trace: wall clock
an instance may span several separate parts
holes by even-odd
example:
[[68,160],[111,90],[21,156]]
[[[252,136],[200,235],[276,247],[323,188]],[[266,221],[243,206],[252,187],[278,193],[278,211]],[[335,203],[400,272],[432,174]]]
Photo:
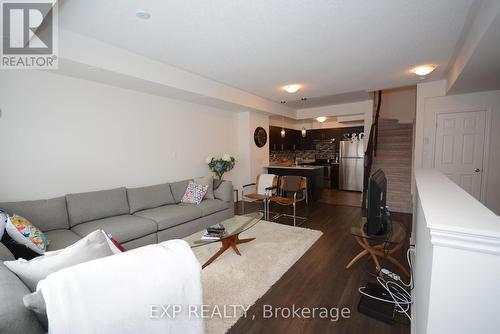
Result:
[[254,139],[256,146],[260,148],[264,146],[266,146],[265,145],[267,141],[267,133],[265,129],[261,127],[257,127],[255,130],[254,135]]

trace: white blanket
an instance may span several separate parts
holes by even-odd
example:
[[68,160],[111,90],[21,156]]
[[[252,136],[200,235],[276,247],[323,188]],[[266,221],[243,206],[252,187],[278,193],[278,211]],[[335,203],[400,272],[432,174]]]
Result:
[[189,305],[202,305],[201,267],[187,243],[181,240],[171,240],[160,244],[147,246],[119,254],[87,262],[55,272],[39,283],[36,289],[41,289],[46,303],[49,328],[49,333],[57,334],[68,333],[74,334],[101,333],[204,333],[203,320],[189,313]]

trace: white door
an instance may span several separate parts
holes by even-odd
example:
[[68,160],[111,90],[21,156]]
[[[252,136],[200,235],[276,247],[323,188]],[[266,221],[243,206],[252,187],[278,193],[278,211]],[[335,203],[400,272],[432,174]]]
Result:
[[486,115],[486,111],[473,111],[471,112],[441,113],[437,115],[435,150],[435,155],[434,164],[435,168],[441,171],[461,187],[480,201],[482,185],[482,176],[485,139]]

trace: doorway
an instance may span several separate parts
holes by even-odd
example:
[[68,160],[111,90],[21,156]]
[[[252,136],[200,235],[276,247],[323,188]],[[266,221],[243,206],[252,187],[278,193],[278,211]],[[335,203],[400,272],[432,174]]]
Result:
[[483,110],[478,111],[456,112],[438,113],[436,117],[436,131],[434,163],[434,167],[441,171],[463,189],[480,201],[482,200],[486,174],[484,172],[485,161],[486,125],[487,112]]

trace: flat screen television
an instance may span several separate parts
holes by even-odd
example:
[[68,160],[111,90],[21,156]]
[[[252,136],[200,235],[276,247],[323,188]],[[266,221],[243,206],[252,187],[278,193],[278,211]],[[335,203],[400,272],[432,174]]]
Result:
[[386,208],[387,181],[384,172],[379,169],[370,176],[368,187],[368,213],[366,227],[366,233],[369,235],[382,235],[387,233]]

